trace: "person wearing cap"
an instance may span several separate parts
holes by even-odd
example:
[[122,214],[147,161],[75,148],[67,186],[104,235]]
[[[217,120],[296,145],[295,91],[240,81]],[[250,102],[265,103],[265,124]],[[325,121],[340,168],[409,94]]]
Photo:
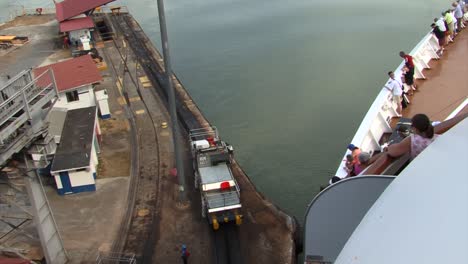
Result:
[[188,251],[186,246],[184,243],[182,246],[182,252],[181,257],[183,261],[184,264],[187,264],[188,263],[188,259],[190,255],[189,251]]
[[349,144],[348,147],[348,148],[351,152],[351,154],[353,158],[353,164],[357,164],[359,163],[358,156],[361,152],[361,150],[353,144]]

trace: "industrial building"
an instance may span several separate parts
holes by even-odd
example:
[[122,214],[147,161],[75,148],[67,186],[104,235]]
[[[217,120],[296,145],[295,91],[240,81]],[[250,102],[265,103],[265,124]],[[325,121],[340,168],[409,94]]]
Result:
[[91,107],[69,110],[66,116],[60,142],[54,157],[51,168],[51,174],[54,176],[58,193],[62,195],[87,191],[95,191],[96,168],[98,164],[98,159],[97,155],[99,151],[98,135],[100,132],[97,120],[97,111],[95,105]]

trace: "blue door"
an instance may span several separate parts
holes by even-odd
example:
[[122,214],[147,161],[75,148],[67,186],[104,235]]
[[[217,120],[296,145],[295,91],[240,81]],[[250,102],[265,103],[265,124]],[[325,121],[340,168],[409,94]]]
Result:
[[72,193],[72,189],[70,179],[68,173],[69,172],[61,172],[59,173],[61,182],[63,188],[58,190],[59,194],[65,194]]

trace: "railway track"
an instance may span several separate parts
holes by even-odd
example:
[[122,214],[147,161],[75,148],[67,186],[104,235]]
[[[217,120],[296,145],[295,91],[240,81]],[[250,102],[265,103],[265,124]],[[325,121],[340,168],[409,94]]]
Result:
[[[121,254],[127,238],[128,230],[129,230],[134,207],[136,194],[138,190],[139,180],[139,161],[138,140],[136,123],[128,104],[122,107],[124,108],[127,117],[130,124],[130,128],[131,161],[129,188],[127,200],[126,209],[122,219],[118,233],[113,243],[112,247],[111,252]],[[118,70],[114,63],[110,58],[104,48],[101,52],[105,59],[105,61],[109,63],[112,69],[113,73],[113,80],[119,80],[119,78],[114,76],[118,75]],[[119,81],[120,85],[123,84]]]
[[244,263],[242,257],[240,253],[240,243],[238,235],[237,226],[234,224],[226,224],[222,225],[220,229],[216,231],[213,231],[213,236],[214,250],[213,263],[220,264],[239,264]]
[[[162,87],[165,80],[164,73],[163,64],[155,59],[152,52],[145,44],[144,32],[138,31],[136,32],[131,24],[131,18],[124,14],[117,16],[113,16],[109,18],[116,29],[122,33],[140,64],[143,68],[157,93],[163,99],[166,109],[168,105],[167,98],[167,93]],[[237,226],[233,225],[223,225],[220,230],[212,233],[213,249],[212,263],[220,263],[232,264],[243,263],[242,257],[240,253],[240,245]],[[184,104],[184,99],[176,94],[176,102],[179,119],[187,132],[189,129],[198,128],[202,126],[190,110]],[[150,246],[147,243],[146,247]]]
[[[117,62],[113,60],[105,52],[104,54],[116,76],[122,75],[122,78],[116,78],[122,88],[122,94],[126,104],[125,108],[132,128],[132,167],[126,214],[122,220],[120,229],[112,247],[112,252],[124,255],[128,252],[135,254],[141,263],[150,263],[153,252],[153,248],[155,233],[155,219],[158,213],[158,199],[159,185],[162,165],[160,155],[158,125],[141,93],[137,77],[138,76],[136,64],[132,68],[129,63],[133,61],[129,48],[119,44],[118,39],[114,39],[114,47],[120,58]],[[118,23],[112,25],[121,32],[125,32]],[[135,77],[130,71],[135,68]]]

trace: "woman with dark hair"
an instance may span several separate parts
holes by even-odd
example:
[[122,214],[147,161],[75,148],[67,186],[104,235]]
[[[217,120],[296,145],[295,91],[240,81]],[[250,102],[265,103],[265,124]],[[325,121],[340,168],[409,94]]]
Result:
[[416,114],[412,119],[412,123],[413,133],[415,133],[411,135],[411,159],[414,159],[418,155],[429,145],[434,141],[437,136],[438,135],[434,135],[434,128],[431,123],[428,117],[424,114]]
[[438,137],[434,133],[434,128],[431,123],[428,117],[424,114],[416,114],[412,119],[412,126],[413,134],[399,143],[393,144],[388,147],[387,151],[389,156],[394,157],[398,157],[406,153],[410,153],[411,160],[417,156],[429,145]]

